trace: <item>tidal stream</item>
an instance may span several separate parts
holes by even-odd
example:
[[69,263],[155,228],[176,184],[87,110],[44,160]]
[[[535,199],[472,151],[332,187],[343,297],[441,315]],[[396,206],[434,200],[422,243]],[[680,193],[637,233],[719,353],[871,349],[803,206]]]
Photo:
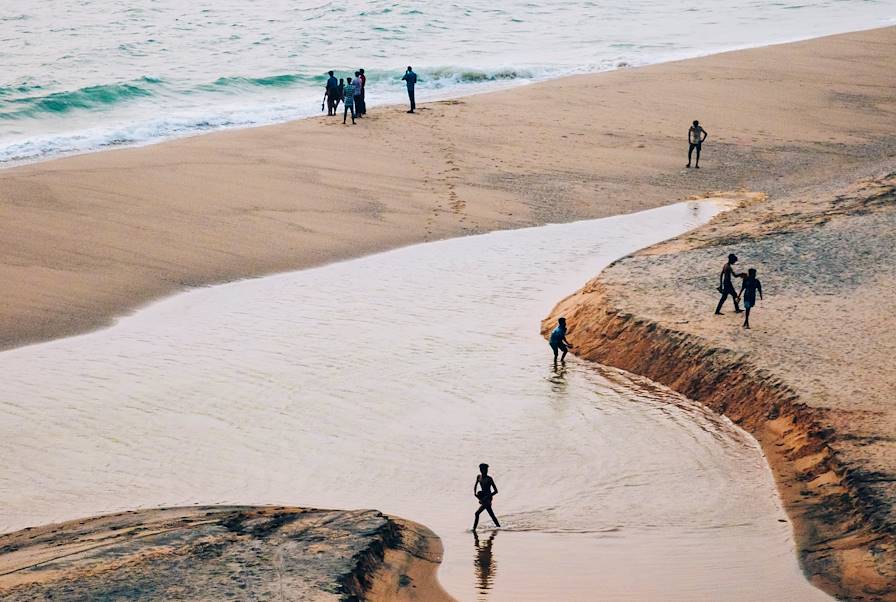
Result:
[[[428,243],[308,270],[193,290],[150,305],[103,331],[0,353],[0,531],[127,509],[194,504],[279,504],[328,508],[374,508],[425,524],[441,535],[446,549],[439,581],[459,600],[828,600],[807,582],[798,567],[791,530],[760,449],[749,435],[701,406],[651,382],[575,359],[555,370],[538,324],[552,306],[618,257],[701,225],[720,209],[710,204],[684,203],[637,214]],[[485,514],[478,541],[469,530],[476,504],[472,491],[478,463],[488,461],[500,491],[493,505],[505,528],[494,532]]]

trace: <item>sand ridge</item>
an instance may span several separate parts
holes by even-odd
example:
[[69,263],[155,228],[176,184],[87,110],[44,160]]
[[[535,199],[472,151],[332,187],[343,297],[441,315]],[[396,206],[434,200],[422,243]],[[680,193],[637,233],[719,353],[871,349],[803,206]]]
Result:
[[[542,326],[547,333],[558,315],[566,315],[578,355],[649,377],[715,409],[751,431],[761,443],[773,469],[788,512],[794,520],[802,564],[813,582],[836,596],[859,600],[896,600],[896,406],[892,395],[896,387],[893,334],[896,329],[896,287],[886,266],[896,265],[896,172],[888,172],[835,192],[762,202],[756,195],[745,198],[738,208],[715,218],[708,225],[620,260],[558,306]],[[744,330],[729,301],[722,316],[713,315],[719,271],[730,251],[740,256],[739,270],[757,266],[765,295],[751,317],[752,330]]]
[[19,531],[0,536],[0,593],[4,600],[31,600],[62,596],[67,599],[162,599],[219,600],[250,595],[264,599],[338,601],[365,600],[372,590],[380,600],[452,600],[439,586],[434,576],[441,558],[441,544],[432,532],[420,525],[368,510],[346,511],[272,507],[195,506],[126,512]]

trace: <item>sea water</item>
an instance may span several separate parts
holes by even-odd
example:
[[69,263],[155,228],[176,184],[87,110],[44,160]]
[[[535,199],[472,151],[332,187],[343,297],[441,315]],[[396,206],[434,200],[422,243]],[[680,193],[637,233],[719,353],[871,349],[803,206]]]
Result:
[[333,68],[340,77],[351,76],[357,68],[366,68],[369,105],[400,102],[404,93],[400,77],[408,64],[419,73],[418,100],[444,98],[569,74],[614,69],[877,26],[893,22],[896,11],[893,0],[519,0],[451,2],[276,0],[249,2],[242,0],[59,0],[55,2],[0,0],[0,166],[121,145],[141,144],[204,131],[269,123],[319,114],[326,71]]
[[[616,258],[706,222],[718,208],[691,202],[626,216],[483,235],[414,246],[309,270],[193,290],[152,305],[102,331],[0,353],[0,531],[137,508],[199,504],[275,504],[331,508],[375,508],[426,524],[439,534],[446,548],[439,579],[459,600],[825,600],[800,574],[791,529],[756,441],[727,420],[659,385],[571,357],[556,368],[539,324],[552,306]],[[504,528],[496,532],[485,515],[478,539],[469,531],[477,504],[472,487],[481,461],[489,463],[500,491],[493,504]]]

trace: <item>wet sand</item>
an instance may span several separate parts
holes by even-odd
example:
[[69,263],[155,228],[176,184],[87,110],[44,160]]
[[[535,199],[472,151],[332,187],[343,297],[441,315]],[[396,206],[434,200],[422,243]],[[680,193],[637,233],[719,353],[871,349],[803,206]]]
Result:
[[[356,128],[323,118],[249,130],[218,133],[141,148],[102,152],[0,171],[0,278],[10,283],[0,310],[0,349],[92,330],[143,304],[188,287],[306,267],[417,242],[491,230],[612,215],[662,205],[710,190],[752,189],[774,195],[812,188],[884,160],[896,150],[892,122],[896,29],[888,28],[635,69],[561,79],[521,88],[423,106],[418,115],[407,116],[400,107],[377,109]],[[687,127],[699,118],[709,132],[701,171],[684,170]]]
[[[104,331],[3,352],[0,367],[8,418],[0,435],[0,455],[16,458],[0,470],[0,530],[124,509],[191,504],[299,504],[325,508],[373,508],[420,522],[441,536],[445,552],[438,578],[448,592],[462,600],[574,600],[652,598],[671,600],[828,599],[806,581],[798,566],[791,530],[763,456],[749,435],[703,407],[650,382],[573,361],[556,369],[538,328],[540,317],[597,269],[626,254],[702,224],[718,210],[710,203],[677,204],[638,214],[440,241],[303,271],[194,290],[156,303]],[[494,503],[503,527],[497,534],[485,519],[478,542],[469,531],[476,502],[471,490],[479,461],[489,461],[501,492]]]
[[[553,310],[569,319],[572,338],[581,356],[647,376],[723,413],[757,436],[771,462],[789,514],[794,518],[801,560],[813,583],[842,598],[861,600],[896,600],[896,410],[893,394],[896,389],[896,306],[892,267],[896,262],[896,170],[824,194],[748,203],[687,235],[640,252],[615,264]],[[741,328],[742,318],[727,301],[724,316],[714,316],[718,275],[728,253],[739,255],[738,272],[756,266],[765,296],[752,313],[750,331]],[[552,327],[553,318],[544,321],[545,332]]]

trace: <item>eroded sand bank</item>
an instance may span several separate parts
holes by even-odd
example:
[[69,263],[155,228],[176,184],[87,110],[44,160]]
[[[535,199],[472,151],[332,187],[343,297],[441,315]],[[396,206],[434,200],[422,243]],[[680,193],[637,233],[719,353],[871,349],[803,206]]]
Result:
[[[423,106],[419,115],[407,116],[400,107],[378,109],[354,128],[326,118],[203,136],[146,147],[85,155],[0,171],[0,278],[9,283],[0,310],[0,349],[90,330],[148,301],[187,287],[310,266],[410,243],[496,229],[610,215],[649,208],[709,190],[745,188],[777,194],[824,184],[893,155],[896,29],[888,28],[635,69],[567,78],[516,89]],[[687,127],[699,118],[709,132],[701,171],[685,170]]]
[[[546,333],[558,315],[566,315],[578,355],[649,377],[723,413],[754,434],[765,451],[794,524],[803,566],[813,583],[838,596],[858,600],[896,600],[896,404],[892,395],[896,388],[896,291],[891,268],[896,262],[896,173],[891,172],[826,195],[798,196],[790,200],[748,202],[691,233],[624,258],[560,304],[543,324]],[[739,271],[756,266],[766,296],[751,316],[752,330],[744,330],[729,301],[722,316],[714,316],[718,273],[730,251],[740,256]]]
[[193,507],[135,511],[23,530],[0,536],[0,595],[4,600],[67,599],[174,599],[207,600],[242,599],[249,593],[255,599],[345,601],[373,598],[388,601],[452,601],[434,579],[442,551],[438,538],[425,527],[371,511],[344,511],[273,507],[197,506]]

